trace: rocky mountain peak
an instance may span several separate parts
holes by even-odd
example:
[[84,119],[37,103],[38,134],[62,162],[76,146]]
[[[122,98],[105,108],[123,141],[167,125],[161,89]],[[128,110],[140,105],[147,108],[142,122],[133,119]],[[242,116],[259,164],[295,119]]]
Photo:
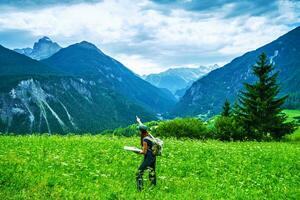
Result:
[[30,48],[14,49],[17,53],[23,54],[29,57],[37,60],[41,60],[47,58],[51,56],[60,50],[61,48],[57,43],[52,41],[49,37],[45,36],[41,38],[38,41],[34,43],[33,48]]

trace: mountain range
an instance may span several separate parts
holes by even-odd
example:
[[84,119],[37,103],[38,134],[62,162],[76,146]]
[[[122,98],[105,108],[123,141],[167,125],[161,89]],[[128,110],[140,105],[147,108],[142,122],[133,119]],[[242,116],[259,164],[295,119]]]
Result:
[[151,74],[143,76],[144,80],[148,81],[148,82],[157,87],[167,89],[172,92],[175,97],[179,99],[192,84],[192,83],[208,73],[213,70],[220,67],[217,65],[213,65],[211,66],[201,66],[197,68],[188,68],[184,67],[180,68],[171,68],[163,72],[155,74]]
[[[186,116],[193,116],[208,117],[219,113],[226,98],[232,103],[236,101],[237,95],[243,88],[243,82],[253,83],[257,80],[252,73],[252,68],[261,53],[265,52],[275,67],[275,71],[279,71],[278,81],[281,87],[281,95],[289,95],[285,106],[289,108],[300,108],[300,26],[268,44],[234,59],[229,63],[220,68],[216,65],[208,68],[192,69],[181,68],[168,70],[164,73],[148,75],[144,80],[131,71],[118,61],[103,52],[93,44],[85,41],[71,45],[65,48],[59,47],[59,51],[45,50],[48,46],[56,43],[45,37],[36,42],[32,50],[23,50],[21,54],[16,51],[10,50],[0,45],[0,132],[27,133],[64,133],[73,132],[77,133],[88,132],[95,133],[107,129],[111,129],[134,123],[135,116],[139,115],[144,121],[155,120],[160,114],[167,113],[169,117]],[[174,95],[181,96],[177,93],[186,91],[178,103]]]
[[256,81],[256,79],[252,73],[252,67],[256,62],[260,54],[264,52],[268,55],[270,62],[274,64],[275,68],[275,71],[279,71],[278,83],[281,85],[281,91],[280,95],[289,95],[286,106],[292,108],[300,108],[300,43],[300,27],[298,27],[293,30],[280,37],[274,41],[259,48],[253,51],[248,52],[243,55],[232,60],[232,61],[221,68],[214,70],[207,75],[193,83],[193,84],[177,104],[173,110],[173,116],[194,116],[198,115],[211,116],[219,113],[226,98],[232,103],[236,101],[238,92],[243,88],[243,82],[252,83]]
[[62,49],[46,59],[38,61],[1,46],[0,47],[0,92],[0,132],[28,133],[41,132],[56,133],[79,132],[98,132],[105,129],[109,129],[127,125],[133,123],[135,119],[135,115],[139,115],[146,121],[156,119],[156,113],[162,113],[175,104],[175,98],[164,90],[155,87],[137,76],[118,61],[106,55],[93,44],[86,42],[81,42]]

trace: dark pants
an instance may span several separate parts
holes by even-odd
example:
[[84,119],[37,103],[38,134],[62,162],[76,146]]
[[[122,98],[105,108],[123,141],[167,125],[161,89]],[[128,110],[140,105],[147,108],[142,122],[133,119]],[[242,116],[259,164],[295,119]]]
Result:
[[140,192],[143,188],[143,175],[145,170],[148,169],[149,171],[149,179],[152,185],[156,185],[156,174],[155,170],[156,164],[156,157],[152,155],[148,154],[144,157],[144,159],[138,170],[136,178],[137,184],[137,188]]

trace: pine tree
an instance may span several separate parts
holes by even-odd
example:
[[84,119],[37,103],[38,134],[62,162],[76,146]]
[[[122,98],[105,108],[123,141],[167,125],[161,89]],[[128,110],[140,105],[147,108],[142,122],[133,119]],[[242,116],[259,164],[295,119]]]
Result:
[[230,106],[230,102],[226,99],[226,100],[223,106],[223,110],[221,114],[221,115],[225,117],[229,117],[231,113],[230,112],[230,108],[231,110]]
[[278,72],[273,73],[274,67],[270,62],[269,64],[265,52],[259,56],[259,60],[257,62],[253,67],[253,72],[258,80],[254,84],[244,83],[245,91],[242,91],[239,97],[238,113],[237,116],[242,124],[243,128],[246,130],[247,134],[250,139],[262,139],[269,135],[275,139],[280,139],[284,135],[293,132],[294,128],[294,123],[285,123],[286,115],[282,113],[282,106],[287,98],[287,96],[279,97],[280,88],[276,81],[278,76]]

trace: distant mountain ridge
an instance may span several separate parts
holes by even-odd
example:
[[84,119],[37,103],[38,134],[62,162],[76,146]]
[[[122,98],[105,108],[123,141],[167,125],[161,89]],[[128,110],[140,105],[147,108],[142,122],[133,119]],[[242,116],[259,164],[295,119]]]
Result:
[[48,58],[60,50],[61,48],[57,43],[52,41],[49,37],[44,36],[44,37],[35,42],[33,48],[28,48],[30,47],[19,49],[14,49],[14,51],[19,52],[17,53],[23,54],[33,59],[39,60]]
[[252,73],[252,65],[256,63],[259,55],[263,52],[267,54],[270,60],[275,66],[275,71],[279,71],[279,75],[278,79],[281,86],[281,95],[289,94],[290,98],[288,100],[289,104],[295,108],[300,108],[300,49],[300,27],[298,27],[293,30],[280,37],[276,40],[255,50],[236,58],[221,68],[214,70],[204,77],[193,83],[193,84],[187,91],[183,97],[174,108],[173,113],[175,116],[204,115],[210,116],[219,113],[226,98],[230,100],[232,104],[236,100],[237,94],[243,87],[243,83],[246,82],[252,83],[256,80]]
[[145,80],[159,88],[163,88],[167,89],[173,93],[178,98],[182,96],[187,88],[195,81],[201,77],[205,75],[211,71],[220,67],[217,65],[214,65],[210,66],[201,66],[197,68],[188,68],[184,67],[180,68],[171,68],[163,72],[155,74],[151,74],[143,76],[144,80]]

